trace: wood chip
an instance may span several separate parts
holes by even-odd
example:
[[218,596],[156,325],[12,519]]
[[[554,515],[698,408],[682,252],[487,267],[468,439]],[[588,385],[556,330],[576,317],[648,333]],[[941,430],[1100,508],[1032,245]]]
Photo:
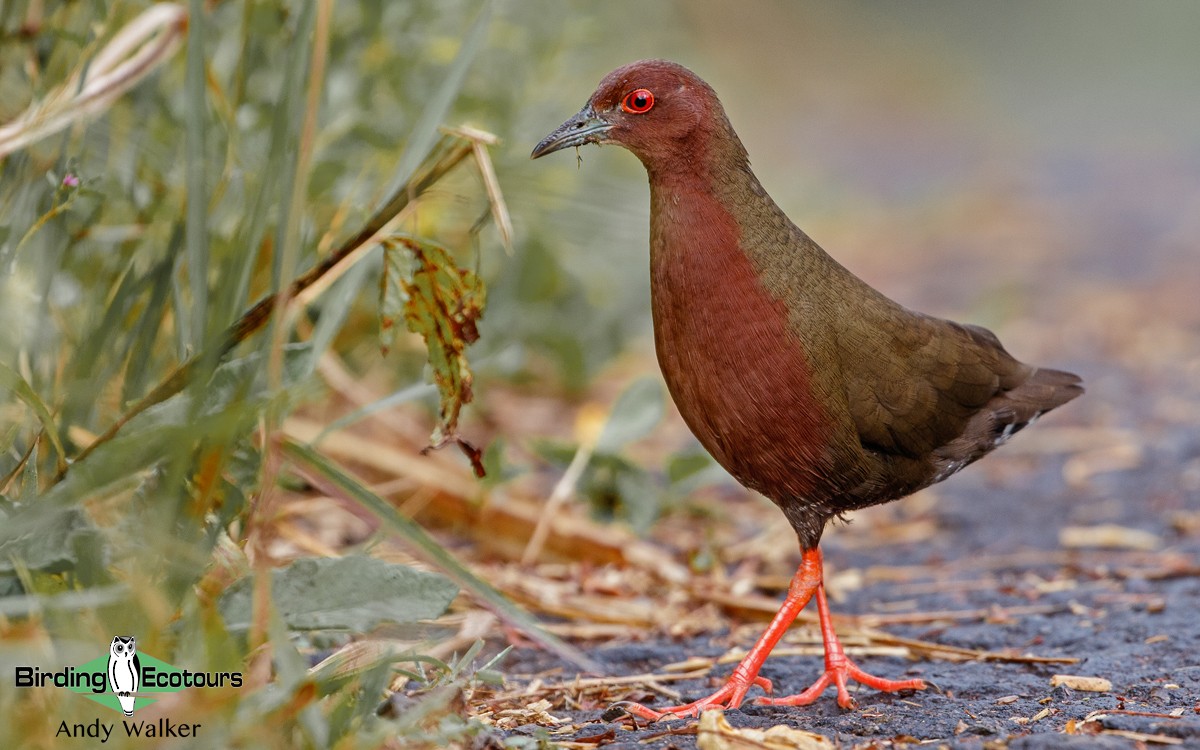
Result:
[[1108,692],[1112,690],[1112,684],[1110,680],[1098,677],[1057,674],[1050,679],[1051,687],[1065,686],[1071,689],[1092,692]]

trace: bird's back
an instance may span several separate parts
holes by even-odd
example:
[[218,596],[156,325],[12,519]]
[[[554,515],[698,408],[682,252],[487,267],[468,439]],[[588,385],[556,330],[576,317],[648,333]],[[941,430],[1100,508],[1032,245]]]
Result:
[[753,229],[745,245],[760,267],[763,279],[794,313],[789,323],[825,393],[832,417],[851,424],[859,445],[846,447],[846,463],[868,468],[864,482],[847,492],[843,486],[831,486],[847,509],[893,500],[948,477],[1007,441],[1010,437],[1046,412],[1082,394],[1081,379],[1070,373],[1027,365],[1012,357],[990,330],[930,316],[904,308],[865,283],[829,256],[789,220],[765,195],[761,211],[776,213],[774,222],[756,221],[756,227],[787,222],[764,247]]

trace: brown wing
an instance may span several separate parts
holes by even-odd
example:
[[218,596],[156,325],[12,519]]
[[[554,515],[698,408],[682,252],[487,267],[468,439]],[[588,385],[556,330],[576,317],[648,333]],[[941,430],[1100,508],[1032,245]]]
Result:
[[854,356],[855,366],[843,368],[850,413],[864,448],[878,452],[915,458],[925,457],[961,436],[972,419],[1000,393],[1018,387],[1034,370],[1011,357],[988,330],[959,324],[903,310],[876,319],[866,335],[844,347],[843,356]]

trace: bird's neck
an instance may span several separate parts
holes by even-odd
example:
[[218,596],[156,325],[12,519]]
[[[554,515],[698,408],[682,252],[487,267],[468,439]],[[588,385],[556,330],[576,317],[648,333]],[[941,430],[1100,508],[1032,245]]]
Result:
[[746,241],[755,237],[755,223],[791,224],[766,193],[750,167],[747,151],[722,113],[718,113],[691,132],[686,141],[672,144],[671,153],[658,152],[667,158],[643,158],[649,177],[651,197],[651,270],[656,315],[668,314],[662,304],[678,305],[687,299],[729,291],[736,294],[734,287],[761,287],[763,273],[770,273],[771,257],[764,257]]
[[698,132],[674,158],[646,164],[651,192],[651,262],[662,275],[701,277],[710,276],[714,282],[727,273],[734,253],[745,257],[758,280],[774,296],[790,303],[791,297],[808,285],[808,276],[821,275],[836,264],[791,221],[765,190],[751,169],[747,152],[731,128],[717,128],[711,132]]
[[659,144],[641,157],[649,176],[651,188],[663,191],[708,192],[726,199],[736,200],[736,195],[719,196],[723,193],[747,192],[752,195],[756,192],[765,195],[750,167],[748,153],[722,113],[717,113],[709,121],[698,126],[684,140]]
[[[805,308],[789,304],[794,285],[785,278],[803,267],[787,259],[808,252],[793,240],[750,247],[746,241],[759,242],[763,232],[798,232],[763,191],[743,155],[734,150],[718,163],[696,159],[651,174],[651,284],[656,350],[665,379],[681,414],[701,443],[730,473],[751,488],[771,492],[774,500],[806,496],[812,477],[793,470],[798,456],[808,465],[823,466],[827,463],[828,419],[815,395],[802,320]],[[823,516],[804,533],[814,545],[824,521]],[[783,420],[767,417],[775,413],[787,415]]]
[[798,228],[768,194],[751,169],[748,153],[723,115],[693,133],[688,143],[669,159],[643,160],[648,171],[651,195],[651,263],[656,285],[670,283],[677,288],[719,285],[734,269],[750,268],[758,285],[790,311],[792,325],[803,330],[805,313],[831,301],[825,298],[851,286],[858,294],[875,295]]
[[697,133],[689,140],[688,147],[672,158],[646,164],[651,192],[651,268],[656,307],[669,295],[677,305],[685,297],[713,294],[723,285],[756,285],[757,264],[751,262],[742,245],[744,223],[738,215],[758,195],[766,196],[750,169],[746,153],[735,135]]

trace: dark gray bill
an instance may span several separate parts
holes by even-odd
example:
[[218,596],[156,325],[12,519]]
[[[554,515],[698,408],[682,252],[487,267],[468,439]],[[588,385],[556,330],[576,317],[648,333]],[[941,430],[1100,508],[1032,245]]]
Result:
[[531,153],[531,158],[535,159],[545,155],[565,148],[600,142],[602,135],[614,126],[600,118],[589,104],[538,143]]

